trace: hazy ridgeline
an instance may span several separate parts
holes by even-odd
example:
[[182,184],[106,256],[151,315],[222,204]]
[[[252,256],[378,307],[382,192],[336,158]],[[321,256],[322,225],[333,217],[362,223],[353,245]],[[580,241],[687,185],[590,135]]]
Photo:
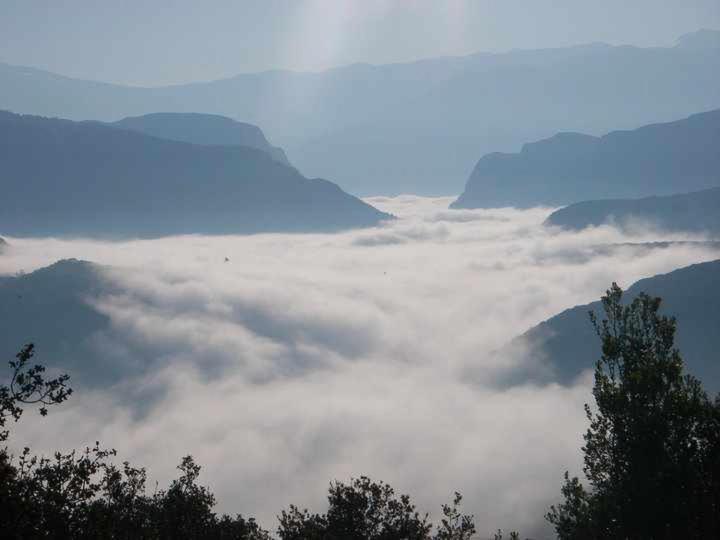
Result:
[[[720,110],[714,110],[671,122],[644,126],[629,131],[615,131],[599,137],[578,133],[559,133],[550,138],[524,145],[519,153],[492,153],[485,156],[477,163],[462,194],[451,206],[457,208],[530,207],[540,205],[555,206],[569,204],[588,199],[644,197],[651,195],[666,195],[717,187],[720,183]],[[709,219],[711,225],[718,215],[710,192],[707,201],[703,195],[697,196],[704,201],[686,210],[689,215],[698,214],[699,222],[693,227],[691,218],[681,221],[674,211],[682,202],[670,200],[647,218],[663,219],[663,214],[668,214],[667,226],[688,230],[701,230],[703,219]],[[590,221],[587,225],[600,223]]]
[[[380,212],[326,180],[306,178],[286,162],[278,161],[277,150],[267,145],[263,148],[234,144],[198,144],[155,137],[142,131],[154,132],[150,116],[130,130],[97,122],[77,122],[0,112],[0,159],[3,164],[3,199],[0,205],[0,229],[6,234],[29,236],[64,235],[107,238],[152,237],[174,234],[201,234],[333,231],[373,225],[391,217]],[[163,127],[176,138],[192,139],[220,131],[208,121],[224,122],[202,115],[189,116],[164,115]],[[231,125],[235,132],[246,126]],[[242,140],[247,144],[263,142]]]
[[487,53],[384,65],[357,64],[318,73],[282,71],[242,74],[224,80],[154,88],[140,88],[77,80],[31,68],[0,64],[0,109],[83,120],[118,120],[126,116],[168,111],[215,113],[258,125],[287,152],[291,162],[307,175],[331,179],[355,195],[412,193],[449,196],[460,192],[475,162],[488,152],[514,152],[526,143],[568,131],[599,135],[616,129],[633,129],[650,123],[675,120],[720,106],[720,40],[717,32],[707,31],[683,36],[674,47],[611,46],[597,43],[564,48]]
[[178,141],[207,146],[243,146],[262,150],[275,160],[286,165],[290,165],[283,150],[270,144],[261,129],[254,125],[235,121],[224,116],[195,113],[152,113],[142,116],[128,117],[111,124],[115,127],[141,132],[158,138]]
[[674,195],[646,197],[637,199],[614,199],[579,202],[553,212],[547,219],[546,224],[577,230],[593,226],[608,224],[627,230],[655,228],[659,231],[681,231],[704,234],[712,238],[720,238],[720,187],[711,189]]

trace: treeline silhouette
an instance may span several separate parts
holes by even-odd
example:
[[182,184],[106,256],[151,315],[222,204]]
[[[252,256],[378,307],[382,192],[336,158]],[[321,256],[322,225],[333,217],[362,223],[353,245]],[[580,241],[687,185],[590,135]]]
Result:
[[[551,507],[546,516],[560,540],[720,538],[720,397],[710,400],[697,379],[684,373],[682,359],[674,344],[676,321],[659,313],[661,300],[641,293],[630,305],[622,305],[622,290],[614,284],[601,300],[607,317],[600,322],[591,312],[591,320],[602,342],[602,355],[595,368],[594,407],[585,406],[590,425],[584,438],[584,473],[588,486],[566,472],[561,502]],[[178,477],[165,489],[147,492],[147,470],[116,461],[117,451],[95,446],[50,457],[33,455],[28,447],[15,456],[6,447],[0,451],[0,522],[3,538],[194,539],[287,540],[469,540],[477,535],[473,516],[461,512],[462,497],[458,492],[450,504],[443,505],[441,521],[433,524],[428,514],[420,513],[408,495],[397,495],[390,485],[364,477],[329,484],[327,512],[318,514],[294,505],[281,511],[274,536],[251,518],[216,514],[214,493],[198,482],[201,467],[189,455],[181,459]],[[10,363],[10,383],[0,386],[0,443],[10,437],[9,424],[21,419],[25,405],[36,405],[44,417],[50,406],[61,404],[72,395],[67,374],[48,380],[41,365],[31,365],[35,347],[27,344]],[[519,533],[511,532],[509,540],[519,540]],[[498,529],[494,539],[503,540],[503,533]]]

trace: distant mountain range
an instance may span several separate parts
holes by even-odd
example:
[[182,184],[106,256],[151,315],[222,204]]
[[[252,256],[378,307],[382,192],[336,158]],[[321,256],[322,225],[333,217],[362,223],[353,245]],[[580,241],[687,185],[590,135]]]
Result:
[[0,253],[1,253],[6,249],[8,244],[7,243],[1,236],[0,239]]
[[525,145],[519,154],[494,153],[485,156],[477,163],[462,195],[451,206],[455,208],[480,208],[509,206],[528,207],[541,205],[558,206],[589,199],[639,197],[651,195],[665,195],[720,186],[720,108],[674,122],[650,125],[630,131],[617,131],[598,137],[576,133],[562,133],[548,139]]
[[[663,298],[662,311],[666,314],[675,316],[678,324],[676,343],[685,362],[686,370],[703,381],[705,388],[715,394],[720,391],[720,315],[720,260],[680,268],[672,272],[640,280],[627,289],[624,296],[627,302],[642,292]],[[600,341],[589,320],[588,311],[594,311],[601,320],[605,316],[599,301],[569,309],[537,325],[498,352],[503,355],[530,354],[531,365],[538,369],[527,374],[533,381],[542,378],[552,381],[569,382],[585,370],[593,368],[601,353]]]
[[117,127],[145,133],[154,137],[202,145],[244,146],[261,150],[268,154],[275,160],[286,165],[290,164],[284,152],[281,148],[270,145],[261,129],[255,125],[239,122],[223,116],[197,113],[153,113],[136,117],[128,117],[110,124]]
[[526,141],[542,139],[563,130],[599,135],[614,129],[629,129],[654,122],[668,121],[720,106],[720,32],[704,31],[682,37],[673,48],[646,48],[589,44],[566,48],[486,53],[377,66],[358,64],[316,73],[278,71],[244,74],[223,80],[155,88],[138,88],[73,79],[27,67],[0,64],[0,108],[25,113],[108,121],[160,111],[215,113],[261,126],[272,140],[287,150],[295,165],[306,174],[333,179],[350,192],[363,195],[411,193],[438,195],[459,193],[471,167],[481,155],[494,151],[513,152]]
[[206,146],[168,140],[95,122],[77,122],[0,112],[0,158],[3,195],[0,204],[0,233],[18,236],[59,235],[122,237],[133,236],[146,237],[192,233],[232,233],[332,231],[373,225],[390,217],[345,192],[327,180],[305,178],[295,169],[277,162],[264,151],[244,146]]
[[[697,192],[659,197],[651,197],[636,199],[599,200],[576,203],[556,211],[550,215],[544,224],[577,230],[592,226],[611,224],[625,230],[631,231],[635,228],[644,228],[648,225],[664,231],[701,233],[720,239],[720,187]],[[718,181],[720,184],[720,170]]]

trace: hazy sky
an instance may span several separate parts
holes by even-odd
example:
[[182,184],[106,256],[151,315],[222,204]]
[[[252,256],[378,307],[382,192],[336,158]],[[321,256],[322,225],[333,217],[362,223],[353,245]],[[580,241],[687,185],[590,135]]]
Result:
[[705,27],[720,28],[720,4],[719,0],[487,0],[394,0],[257,0],[200,2],[196,0],[124,1],[77,0],[0,0],[0,62],[29,65],[76,77],[139,85],[157,85],[220,78],[243,72],[279,68],[314,70],[355,62],[387,63],[441,55],[463,54],[481,50],[497,50],[559,46],[592,41],[645,45],[671,45],[679,35]]

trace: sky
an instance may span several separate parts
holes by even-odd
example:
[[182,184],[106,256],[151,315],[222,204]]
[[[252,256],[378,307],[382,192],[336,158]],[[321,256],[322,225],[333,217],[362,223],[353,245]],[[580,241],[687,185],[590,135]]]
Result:
[[[28,412],[13,430],[13,448],[29,445],[36,453],[84,447],[96,441],[118,450],[120,459],[148,468],[152,479],[166,486],[182,456],[192,454],[203,467],[201,481],[216,493],[220,511],[257,516],[267,528],[275,529],[275,515],[293,503],[316,512],[325,512],[327,484],[364,474],[389,483],[437,520],[441,503],[449,502],[455,489],[464,494],[464,510],[475,515],[480,538],[491,537],[496,528],[515,529],[532,538],[550,537],[542,515],[559,499],[563,471],[580,474],[582,434],[587,426],[582,404],[592,401],[590,372],[565,386],[522,378],[508,385],[508,375],[534,367],[522,354],[509,359],[490,353],[532,326],[569,307],[594,301],[615,281],[625,288],[638,279],[718,257],[718,251],[695,245],[676,245],[663,249],[640,249],[626,245],[594,251],[591,246],[674,238],[645,229],[628,236],[608,226],[572,233],[541,226],[550,209],[446,210],[451,198],[373,197],[371,203],[400,217],[382,226],[332,235],[191,236],[111,243],[85,240],[7,238],[11,247],[0,259],[0,274],[32,270],[71,256],[108,265],[103,276],[114,286],[86,300],[110,319],[109,328],[87,340],[97,345],[98,362],[114,361],[122,375],[116,387],[80,388],[83,373],[70,373],[76,391],[70,400],[43,418]],[[137,391],[157,396],[148,411],[137,413]],[[152,371],[139,370],[137,359],[151,356]]]
[[523,48],[557,47],[596,41],[644,46],[670,46],[681,35],[702,28],[720,28],[720,3],[716,0],[533,0],[294,0],[217,0],[208,3],[191,0],[164,0],[160,2],[92,0],[0,0],[0,61],[44,69],[72,77],[134,85],[153,86],[223,78],[240,73],[273,69],[320,70],[356,62],[383,63],[409,61],[421,58]]

